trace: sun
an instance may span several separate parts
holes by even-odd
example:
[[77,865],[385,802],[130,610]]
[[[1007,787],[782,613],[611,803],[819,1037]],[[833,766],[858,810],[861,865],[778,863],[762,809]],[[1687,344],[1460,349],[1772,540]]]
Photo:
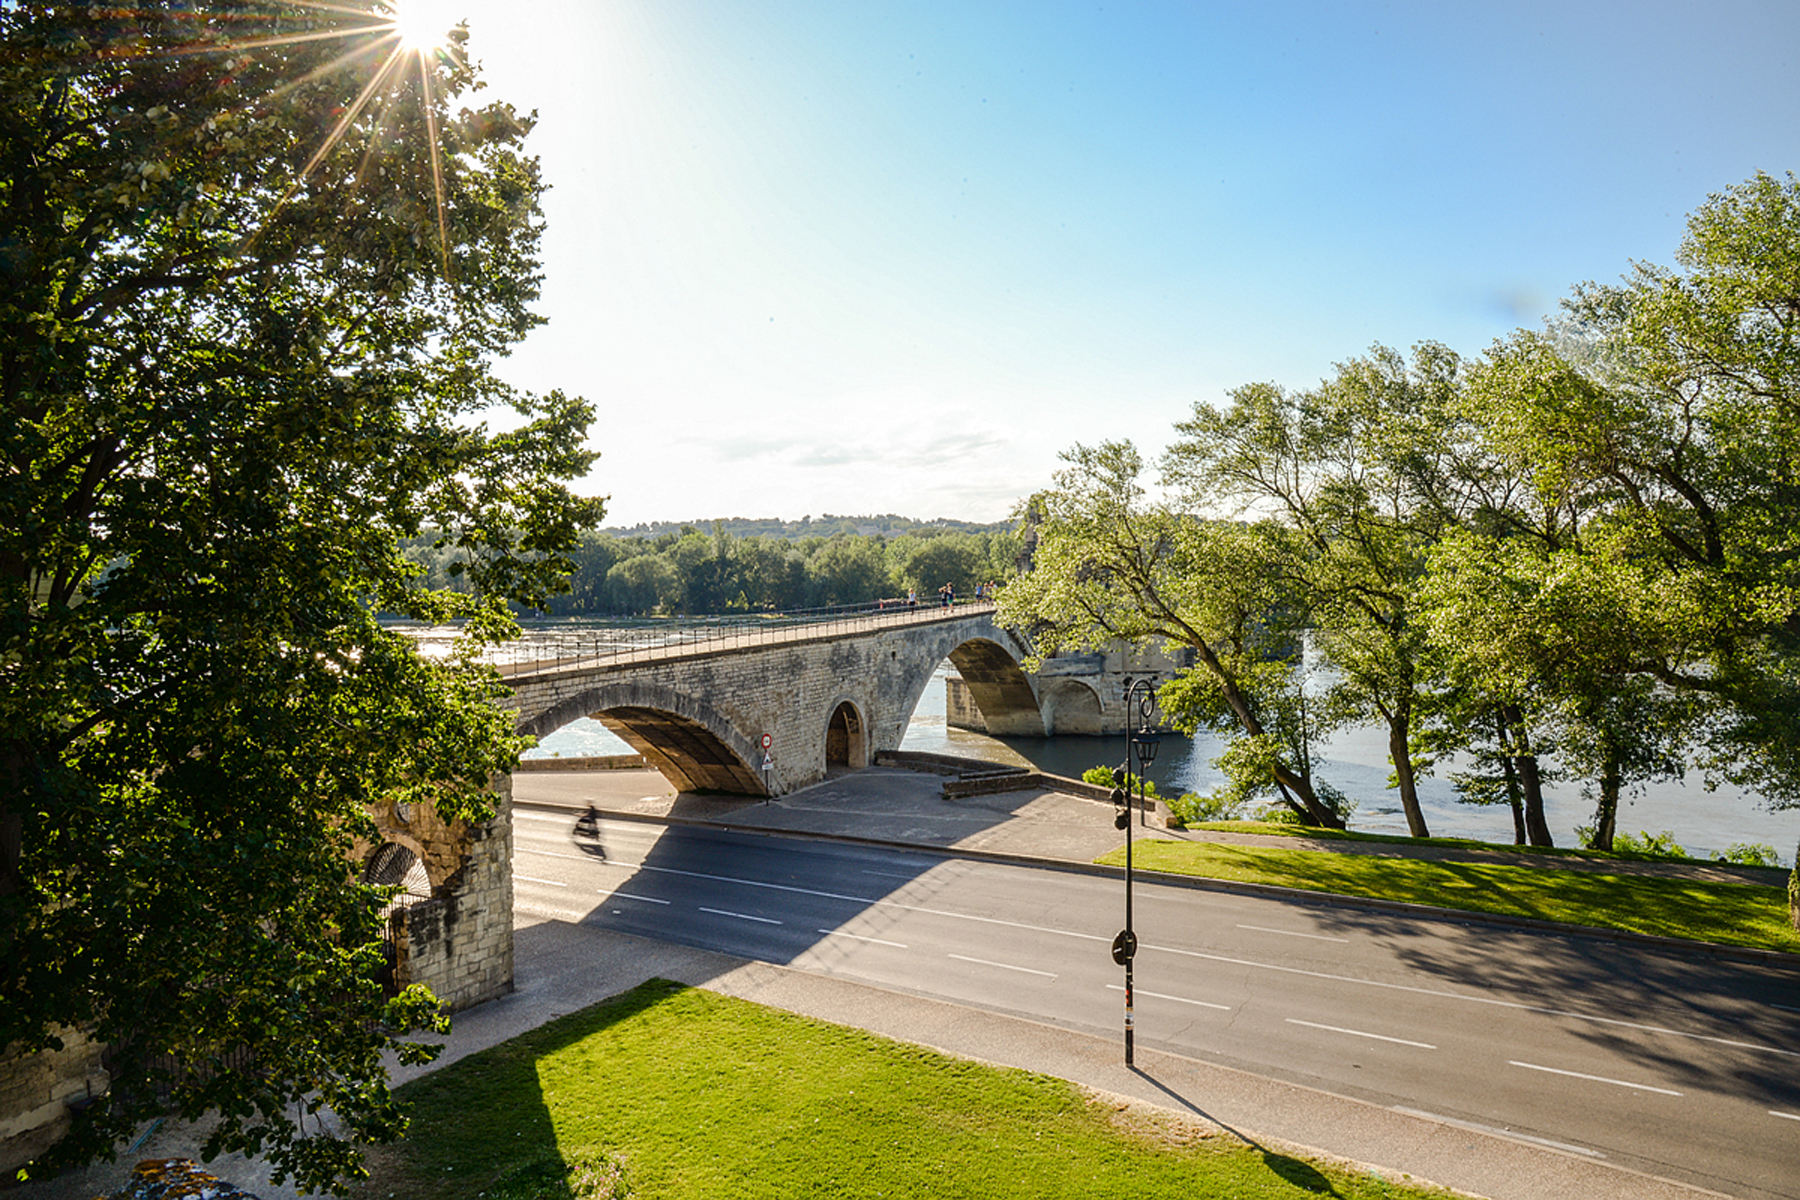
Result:
[[447,44],[449,32],[460,20],[454,0],[390,0],[391,18],[395,32],[404,48],[427,53],[442,48]]

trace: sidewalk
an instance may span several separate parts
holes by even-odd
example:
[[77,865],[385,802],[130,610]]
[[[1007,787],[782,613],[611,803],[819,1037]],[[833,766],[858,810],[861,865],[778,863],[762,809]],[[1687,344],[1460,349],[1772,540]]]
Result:
[[[452,1062],[658,976],[828,1021],[850,1022],[870,1031],[964,1057],[1064,1078],[1123,1103],[1154,1105],[1208,1121],[1265,1149],[1362,1163],[1390,1178],[1409,1176],[1494,1200],[1671,1200],[1716,1194],[1630,1171],[1572,1152],[1447,1120],[1413,1114],[1140,1047],[1135,1069],[1125,1069],[1117,1040],[1088,1036],[1026,1020],[766,964],[558,921],[522,917],[515,926],[515,993],[458,1014],[444,1052],[431,1068],[393,1068],[396,1083]],[[613,815],[653,821],[692,822],[1084,866],[1120,844],[1109,804],[1038,789],[944,801],[939,776],[872,767],[768,802],[674,795],[654,772],[531,773],[515,776],[515,803],[580,810],[591,804]],[[87,1200],[119,1186],[132,1164],[143,1158],[195,1155],[200,1139],[191,1129],[171,1125],[156,1130],[142,1146],[121,1153],[119,1162],[16,1191],[19,1200]],[[270,1186],[261,1164],[233,1157],[212,1164],[212,1171],[266,1200],[296,1200],[292,1188]],[[1133,835],[1194,836],[1146,827]]]

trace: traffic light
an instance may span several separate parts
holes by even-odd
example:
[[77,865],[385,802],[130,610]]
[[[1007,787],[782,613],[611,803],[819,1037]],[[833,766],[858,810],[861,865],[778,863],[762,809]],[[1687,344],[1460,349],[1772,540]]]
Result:
[[1115,808],[1115,828],[1121,830],[1127,829],[1130,822],[1128,793],[1121,787],[1115,787],[1112,791],[1110,796]]

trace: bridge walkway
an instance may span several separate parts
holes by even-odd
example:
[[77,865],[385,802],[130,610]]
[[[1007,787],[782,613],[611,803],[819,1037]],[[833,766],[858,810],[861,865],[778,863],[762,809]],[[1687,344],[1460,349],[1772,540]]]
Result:
[[[947,607],[936,604],[859,611],[812,621],[770,626],[747,622],[710,636],[652,644],[628,642],[604,643],[604,639],[615,636],[610,630],[583,631],[562,635],[547,644],[555,651],[580,640],[581,632],[592,633],[595,648],[495,663],[501,676],[515,686],[530,682],[536,676],[557,672],[676,661],[745,648],[790,645],[830,638],[861,635],[880,630],[938,624],[994,613],[996,606],[992,601],[970,601]],[[670,628],[669,635],[683,633],[683,627]]]

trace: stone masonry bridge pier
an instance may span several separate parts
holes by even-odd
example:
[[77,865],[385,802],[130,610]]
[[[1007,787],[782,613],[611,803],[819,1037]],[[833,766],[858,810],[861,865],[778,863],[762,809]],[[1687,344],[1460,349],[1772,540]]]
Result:
[[825,778],[831,766],[865,767],[878,751],[896,749],[933,670],[947,657],[955,665],[989,732],[1040,736],[1047,731],[1034,680],[1019,665],[1029,651],[1013,633],[995,624],[992,604],[870,611],[799,626],[723,633],[707,639],[601,656],[571,656],[503,667],[520,730],[541,737],[578,718],[594,716],[641,754],[678,789],[778,796]]

